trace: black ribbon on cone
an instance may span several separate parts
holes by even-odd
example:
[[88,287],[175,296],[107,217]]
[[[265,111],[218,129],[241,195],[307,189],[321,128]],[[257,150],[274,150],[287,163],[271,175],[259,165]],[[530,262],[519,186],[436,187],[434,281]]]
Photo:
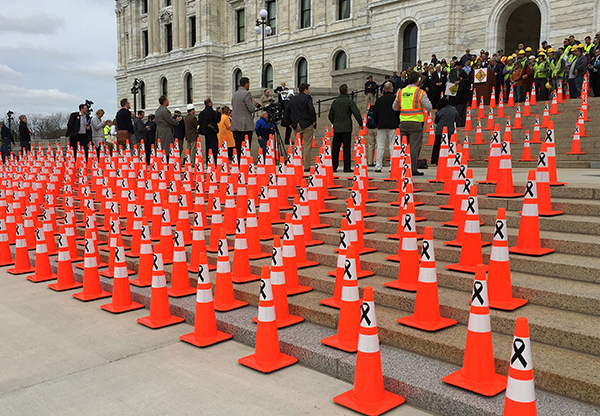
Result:
[[524,355],[522,355],[526,348],[525,343],[522,339],[518,338],[516,338],[513,343],[513,354],[511,358],[511,365],[515,363],[515,361],[519,360],[522,366],[525,368],[527,367],[527,362],[523,356]]

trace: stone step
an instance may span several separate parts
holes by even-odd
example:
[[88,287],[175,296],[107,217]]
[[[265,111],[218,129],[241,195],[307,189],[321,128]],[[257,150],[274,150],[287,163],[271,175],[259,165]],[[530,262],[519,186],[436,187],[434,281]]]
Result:
[[[419,349],[419,338],[424,335],[434,339],[434,334],[409,333],[407,337],[400,332],[407,329],[396,323],[395,311],[377,304],[377,308],[385,389],[404,396],[413,405],[437,414],[458,414],[466,416],[499,416],[503,414],[504,394],[488,398],[441,383],[441,378],[457,370],[461,364],[464,345],[466,328],[461,325],[438,334],[448,340],[441,342],[436,342],[416,353],[410,350]],[[331,335],[336,324],[337,311],[329,308],[308,306],[320,297],[318,291],[290,298],[290,311],[295,314],[322,309],[321,320],[331,316],[328,326],[315,324],[307,317],[308,321],[278,331],[282,352],[293,355],[305,366],[351,383],[354,377],[356,355],[336,350],[320,344],[320,340]],[[536,398],[539,414],[554,416],[569,414],[575,416],[600,415],[600,408],[594,397],[590,397],[585,393],[596,390],[588,381],[589,362],[581,367],[586,373],[576,375],[561,387],[559,383],[565,379],[545,370],[550,360],[545,359],[546,346],[533,341],[533,358],[536,371]],[[235,285],[236,297],[245,298],[252,302],[252,306],[224,313],[216,312],[218,329],[233,335],[235,340],[251,346],[255,344],[256,326],[250,319],[258,314],[255,307],[258,290],[258,284]],[[497,370],[501,374],[507,374],[507,362],[513,337],[493,335]],[[192,325],[194,321],[195,296],[170,298],[171,312],[186,319]],[[151,289],[131,286],[133,300],[149,307]],[[449,354],[440,359],[425,355],[431,347],[442,353],[447,348]],[[112,290],[112,279],[100,277],[103,290]],[[562,355],[555,358],[574,360],[573,365],[579,365],[578,356]],[[561,388],[558,394],[544,387],[547,382]],[[412,348],[400,348],[394,345],[402,338]],[[82,282],[83,272],[75,268],[75,279]],[[567,397],[571,392],[580,388],[578,396]],[[56,262],[51,260],[52,269],[56,271]],[[572,399],[584,395],[584,401]],[[35,255],[30,253],[31,260],[35,262]]]

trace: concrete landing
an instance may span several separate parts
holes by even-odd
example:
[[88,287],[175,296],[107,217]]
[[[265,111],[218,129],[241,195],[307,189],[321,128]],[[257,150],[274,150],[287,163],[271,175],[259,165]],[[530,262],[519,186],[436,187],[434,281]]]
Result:
[[[333,403],[333,397],[351,388],[350,384],[299,365],[290,367],[267,376],[238,365],[237,359],[253,352],[253,348],[234,341],[225,342],[211,348],[199,349],[179,341],[178,336],[192,331],[192,327],[186,323],[158,330],[151,330],[136,323],[136,318],[148,315],[147,308],[115,316],[98,308],[107,299],[84,304],[70,297],[74,291],[55,293],[42,284],[33,284],[21,276],[8,275],[2,268],[0,272],[0,332],[2,336],[0,359],[0,413],[4,415],[182,415],[192,414],[205,415],[239,414],[248,415],[349,415],[348,410]],[[387,413],[391,416],[424,416],[432,415],[406,404]]]

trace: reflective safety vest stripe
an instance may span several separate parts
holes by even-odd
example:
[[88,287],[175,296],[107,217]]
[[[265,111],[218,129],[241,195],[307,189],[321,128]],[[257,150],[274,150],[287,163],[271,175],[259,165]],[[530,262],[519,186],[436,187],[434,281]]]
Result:
[[[508,71],[512,71],[514,68],[514,64],[509,64],[511,65],[506,65],[506,70]],[[504,75],[504,80],[506,81],[510,79],[512,73],[508,73]]]
[[414,85],[410,85],[397,92],[397,100],[399,100],[401,104],[400,121],[409,121],[422,122],[424,121],[423,108],[420,102],[424,94],[424,91]]
[[547,68],[545,60],[544,62],[539,62],[535,64],[534,65],[534,78],[546,78]]

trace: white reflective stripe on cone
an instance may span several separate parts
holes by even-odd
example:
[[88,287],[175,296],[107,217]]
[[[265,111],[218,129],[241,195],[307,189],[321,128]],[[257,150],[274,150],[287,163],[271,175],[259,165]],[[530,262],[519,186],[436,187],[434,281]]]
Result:
[[464,233],[470,233],[474,234],[479,233],[480,230],[479,225],[479,221],[475,220],[466,220],[465,223]]
[[97,266],[96,257],[94,256],[90,256],[92,257],[85,257],[84,260],[84,268],[90,268],[95,267]]
[[416,251],[417,249],[417,242],[416,238],[412,237],[404,237],[402,241],[402,250],[409,251]]
[[140,247],[140,254],[151,254],[153,253],[152,246],[151,244],[141,244]]
[[263,307],[265,306],[259,306],[258,315],[258,321],[261,322],[272,322],[276,320],[275,310],[274,306]]
[[356,286],[347,287],[349,286],[344,286],[342,287],[341,300],[344,301],[351,302],[358,301],[359,299],[359,294],[358,287]]
[[247,246],[247,242],[245,238],[241,239],[236,237],[234,246],[236,250],[244,250],[248,248]]
[[71,260],[69,251],[60,251],[58,255],[58,261],[66,261]]
[[539,171],[539,169],[536,173],[536,182],[549,182],[549,172],[545,171]]
[[502,169],[509,169],[512,167],[510,159],[501,159],[500,161],[499,168]]
[[508,377],[508,381],[506,391],[506,398],[516,402],[525,403],[529,403],[535,401],[535,386],[533,380],[519,380]]
[[292,226],[294,227],[293,228],[294,236],[297,236],[304,235],[303,229],[303,225],[301,224],[296,224]]
[[508,246],[500,247],[496,246],[492,246],[490,258],[490,260],[500,262],[505,262],[509,261],[509,253]]
[[295,257],[296,253],[295,252],[295,246],[293,245],[284,245],[283,248],[283,257],[289,257],[287,258]]
[[345,256],[344,254],[340,254],[338,255],[337,264],[337,268],[343,268],[345,265]]
[[186,252],[184,251],[174,251],[173,256],[173,260],[176,262],[187,262]]
[[224,261],[218,261],[217,264],[217,273],[228,273],[231,271],[230,264],[228,260]]
[[272,285],[285,285],[285,273],[280,271],[271,271],[270,274],[270,278]]
[[152,287],[157,288],[167,287],[166,286],[166,278],[163,272],[159,275],[154,275],[152,278]]
[[246,220],[248,228],[258,228],[258,224],[257,219],[256,217],[250,217]]
[[209,303],[213,301],[212,289],[198,289],[197,291],[196,302],[199,303]]
[[378,334],[370,335],[365,335],[360,332],[358,342],[358,351],[365,353],[374,353],[379,352],[379,343]]
[[538,217],[538,207],[537,203],[533,204],[531,203],[527,203],[523,205],[522,216],[531,217]]
[[474,313],[470,313],[468,325],[468,330],[472,332],[486,333],[491,331],[491,327],[489,314],[480,315]]
[[436,270],[435,268],[427,268],[421,267],[419,273],[418,277],[418,281],[424,283],[434,283],[437,281]]
[[197,241],[204,240],[205,240],[204,230],[194,230],[192,236],[193,234],[193,240]]
[[114,268],[114,278],[128,278],[128,274],[126,266],[120,266]]

